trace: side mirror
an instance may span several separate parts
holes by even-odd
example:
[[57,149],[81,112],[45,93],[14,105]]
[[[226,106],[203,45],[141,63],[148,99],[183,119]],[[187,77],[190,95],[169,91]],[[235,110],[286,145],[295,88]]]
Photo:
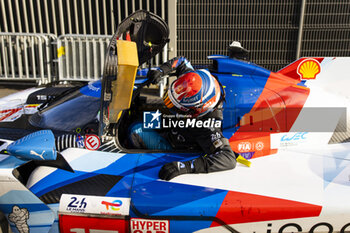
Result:
[[38,161],[45,160],[56,160],[57,156],[57,153],[55,145],[55,140],[54,135],[51,130],[42,130],[30,134],[10,144],[7,148],[7,152],[11,155],[16,157],[22,160],[34,160]]

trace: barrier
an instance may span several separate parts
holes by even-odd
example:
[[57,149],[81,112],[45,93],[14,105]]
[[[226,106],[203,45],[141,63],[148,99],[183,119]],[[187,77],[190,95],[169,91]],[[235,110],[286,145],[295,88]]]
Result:
[[17,33],[0,33],[0,80],[13,81],[35,81],[39,83],[49,83],[53,81],[55,74],[53,59],[55,49],[53,49],[52,42],[57,39],[54,35],[50,34]]
[[[57,38],[51,34],[15,33],[0,33],[0,80],[7,81],[19,81],[23,82],[34,81],[40,84],[50,83],[54,81],[92,81],[100,79],[102,74],[104,63],[106,50],[112,36],[110,35],[63,35]],[[156,65],[162,64],[162,59],[167,58],[166,47],[161,57],[158,55],[151,61]],[[160,85],[160,95],[163,95],[163,90],[166,83],[165,79]]]
[[[102,74],[104,63],[106,50],[112,36],[110,35],[63,35],[57,38],[58,75],[58,81],[92,81],[100,79]],[[164,88],[167,83],[164,79],[159,85],[159,95],[162,96]],[[153,60],[156,66],[162,63],[160,55],[157,55]],[[163,57],[166,58],[167,46],[163,53]]]
[[97,80],[101,78],[105,56],[105,52],[112,36],[108,35],[63,35],[57,38],[58,74],[59,74],[58,79],[61,81],[88,81]]

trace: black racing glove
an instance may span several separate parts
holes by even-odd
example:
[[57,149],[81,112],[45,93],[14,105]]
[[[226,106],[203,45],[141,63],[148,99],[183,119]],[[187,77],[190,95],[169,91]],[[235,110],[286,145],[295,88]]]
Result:
[[160,70],[149,70],[147,74],[147,76],[148,80],[152,80],[151,82],[152,84],[156,84],[160,82],[162,78],[163,74],[164,73]]
[[177,176],[188,173],[192,173],[194,172],[194,168],[192,162],[193,161],[188,161],[184,162],[174,161],[175,162],[168,163],[164,165],[163,166],[160,170],[159,173],[159,178],[165,180],[169,181],[170,180]]

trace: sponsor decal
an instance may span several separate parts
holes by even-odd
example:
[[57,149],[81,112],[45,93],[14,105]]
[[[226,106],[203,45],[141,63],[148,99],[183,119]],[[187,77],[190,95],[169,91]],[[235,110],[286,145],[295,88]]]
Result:
[[23,107],[18,107],[16,108],[10,109],[0,110],[0,123],[1,121],[6,122],[10,122],[14,121],[19,118],[23,113]]
[[37,112],[39,110],[37,109],[40,104],[27,104],[29,105],[25,105],[24,108],[24,113],[27,114],[33,114]]
[[101,82],[99,81],[91,81],[93,82],[89,82],[88,85],[84,86],[81,89],[80,87],[80,92],[85,95],[87,96],[99,98],[100,97],[101,89]]
[[78,148],[85,148],[84,137],[80,134],[81,132],[81,128],[77,128],[76,131],[77,135],[76,140]]
[[264,146],[264,143],[260,141],[256,143],[255,146],[256,150],[260,151],[263,150]]
[[280,146],[291,146],[299,144],[307,139],[307,136],[308,132],[299,132],[295,133],[288,133],[283,135],[280,140]]
[[86,137],[84,141],[84,146],[85,144],[86,149],[91,150],[96,150],[100,147],[101,143],[99,137],[97,135],[91,134],[90,135],[86,135]]
[[112,218],[104,218],[106,217],[101,218],[89,216],[77,216],[73,215],[59,214],[59,229],[61,233],[116,233],[129,232],[129,222],[124,219],[119,219],[114,217]]
[[45,150],[43,150],[41,154],[38,153],[33,150],[30,150],[30,154],[38,157],[43,160],[45,160],[45,158],[43,156],[45,152]]
[[144,219],[132,218],[130,221],[130,225],[131,233],[169,233],[169,221],[167,220],[156,220]]
[[[260,157],[265,155],[268,154],[274,153],[271,149],[270,143],[271,139],[270,140],[270,135],[265,136],[261,136],[254,138],[247,138],[242,141],[242,139],[237,136],[235,136],[236,134],[231,138],[230,139],[230,143],[235,152],[241,154],[244,158],[248,159]],[[278,138],[278,143],[280,143],[280,135]],[[254,153],[249,153],[249,152],[253,152]]]
[[213,144],[214,148],[218,148],[222,146],[223,144],[222,140],[220,139],[222,138],[220,133],[216,132],[216,133],[211,134],[211,141]]
[[252,144],[249,142],[240,142],[238,145],[238,151],[241,152],[248,152],[252,150]]
[[8,216],[9,221],[15,224],[16,227],[19,232],[20,233],[29,233],[29,227],[27,223],[27,221],[29,218],[29,213],[27,209],[25,208],[20,208],[19,206],[15,205],[14,205],[12,209],[12,211]]
[[47,101],[47,96],[45,95],[38,95],[36,96],[37,100],[42,101]]
[[317,74],[318,74],[321,72],[321,68],[320,64],[317,60],[313,59],[306,59],[300,63],[297,69],[297,72],[302,80],[304,80],[315,79]]
[[217,132],[212,134],[211,135],[211,141],[214,142],[218,140],[219,139],[221,139],[221,135]]
[[246,152],[244,153],[240,153],[240,155],[244,158],[248,160],[252,158],[255,152]]
[[296,133],[292,135],[290,135],[286,134],[282,136],[281,140],[282,142],[287,141],[297,141],[306,139],[306,136],[307,132],[299,132],[297,133]]
[[112,202],[102,201],[101,204],[106,206],[106,210],[112,210],[117,211],[121,209],[118,207],[122,206],[123,202],[120,200],[115,200]]
[[93,82],[89,82],[88,85],[88,87],[91,91],[98,92],[100,91],[100,87],[98,85],[97,87],[93,85],[95,83]]
[[284,226],[279,227],[279,231],[270,229],[272,228],[276,229],[277,228],[272,225],[272,223],[268,223],[267,226],[268,227],[266,232],[268,233],[275,232],[281,233],[294,232],[307,232],[311,233],[318,232],[325,232],[332,233],[334,232],[345,233],[350,231],[350,223],[347,223],[342,226],[341,229],[334,229],[334,228],[330,223],[324,222],[319,222],[321,223],[317,223],[310,227],[310,229],[305,229],[300,225],[296,223],[289,223],[282,225]]
[[37,112],[37,106],[38,108],[39,104],[29,104],[27,105],[21,105],[15,106],[9,109],[7,109],[8,105],[7,107],[6,105],[4,110],[1,105],[0,109],[0,121],[7,122],[12,122],[18,119],[24,114],[33,114]]
[[87,208],[87,203],[85,202],[85,198],[80,199],[77,197],[71,197],[71,201],[68,205],[66,209],[66,210],[74,212],[85,212],[86,206]]
[[175,114],[177,115],[163,115],[158,110],[155,112],[143,112],[143,129],[151,129],[174,128],[221,128],[222,122],[214,118],[209,118],[204,120],[195,118],[193,118],[189,115]]
[[[226,204],[221,205],[215,217],[224,221],[227,225],[267,221],[292,219],[293,221],[299,218],[315,217],[320,216],[322,206],[285,199],[240,192],[232,191],[228,191],[222,203]],[[213,221],[210,227],[220,226],[220,223]],[[237,200],[239,200],[239,206],[241,207],[238,212],[235,208]],[[267,233],[276,232],[282,232],[276,230],[275,226],[273,230]],[[283,232],[292,232],[291,230],[287,231],[287,229]],[[252,228],[250,232],[254,232]],[[258,232],[261,232],[261,227]],[[244,230],[239,232],[245,232]],[[304,232],[309,232],[305,230]]]
[[107,197],[101,196],[76,195],[69,194],[63,194],[60,200],[59,211],[62,213],[85,213],[107,215],[129,215],[130,202],[130,198]]
[[216,149],[217,148],[221,147],[223,144],[223,142],[219,139],[215,141],[214,140],[213,145]]
[[24,106],[24,114],[32,115],[33,114],[37,112],[38,110],[38,108],[40,104],[28,104]]

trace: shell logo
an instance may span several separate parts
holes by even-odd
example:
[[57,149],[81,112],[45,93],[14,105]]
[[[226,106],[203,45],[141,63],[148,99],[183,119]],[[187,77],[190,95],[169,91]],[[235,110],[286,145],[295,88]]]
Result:
[[317,74],[318,74],[321,72],[321,68],[320,64],[317,60],[311,59],[306,59],[299,64],[297,71],[298,74],[300,75],[301,79],[315,79]]

